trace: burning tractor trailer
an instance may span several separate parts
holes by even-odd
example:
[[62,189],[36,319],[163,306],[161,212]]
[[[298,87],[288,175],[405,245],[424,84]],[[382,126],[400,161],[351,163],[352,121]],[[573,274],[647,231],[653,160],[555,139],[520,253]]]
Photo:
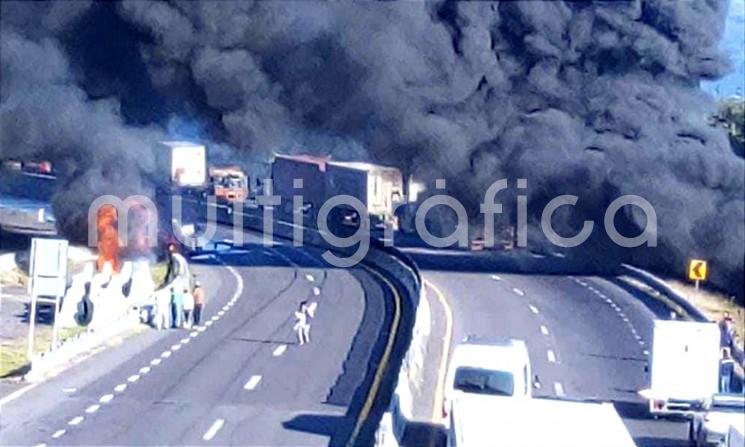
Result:
[[[159,222],[158,245],[164,255],[169,246],[175,245],[186,251],[194,251],[200,248],[192,236],[199,234],[198,225],[205,217],[205,201],[210,189],[207,174],[207,151],[204,145],[186,141],[166,141],[158,144],[155,149],[158,177],[153,181],[156,185],[155,204],[157,208]],[[183,244],[187,239],[193,241],[189,244]],[[178,198],[174,204],[174,197]]]
[[[281,198],[281,210],[287,217],[301,211],[305,221],[315,227],[320,210],[325,203],[337,205],[329,211],[328,222],[332,227],[343,228],[357,228],[362,224],[360,212],[346,200],[342,201],[341,196],[349,196],[363,208],[369,217],[370,229],[383,229],[386,225],[398,230],[398,220],[395,213],[396,207],[404,201],[403,177],[399,169],[370,163],[332,161],[330,157],[275,154],[272,169],[273,193]],[[302,202],[298,203],[295,196],[302,196]]]

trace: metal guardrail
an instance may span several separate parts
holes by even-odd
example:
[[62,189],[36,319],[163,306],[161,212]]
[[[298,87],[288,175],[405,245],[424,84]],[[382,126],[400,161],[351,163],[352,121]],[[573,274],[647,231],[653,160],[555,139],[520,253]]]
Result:
[[652,288],[663,294],[687,313],[692,320],[700,322],[706,322],[710,321],[704,314],[687,300],[675,291],[659,278],[648,272],[639,268],[626,264],[622,264],[621,269],[621,273],[640,281]]
[[[662,294],[676,305],[680,307],[693,321],[702,322],[710,322],[711,320],[701,311],[692,304],[685,298],[675,291],[662,280],[654,275],[646,271],[636,267],[625,264],[621,265],[621,273],[640,281]],[[741,349],[737,344],[733,343],[732,350],[732,356],[741,365],[745,366],[745,350]]]

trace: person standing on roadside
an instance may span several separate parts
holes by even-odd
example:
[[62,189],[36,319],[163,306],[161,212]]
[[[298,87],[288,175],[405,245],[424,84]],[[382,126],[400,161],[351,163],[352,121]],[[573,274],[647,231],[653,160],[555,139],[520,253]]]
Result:
[[183,310],[184,320],[183,327],[187,329],[191,328],[192,324],[192,312],[195,306],[193,295],[188,289],[184,289],[183,296]]
[[204,289],[201,286],[200,282],[196,281],[194,286],[193,295],[194,307],[193,322],[195,326],[200,325],[204,305],[205,297]]
[[172,322],[172,328],[180,328],[182,323],[183,311],[183,292],[181,288],[177,287],[171,287],[171,300]]
[[734,373],[734,361],[731,356],[730,349],[726,347],[722,349],[722,358],[720,362],[720,393],[731,393],[731,387],[732,377]]

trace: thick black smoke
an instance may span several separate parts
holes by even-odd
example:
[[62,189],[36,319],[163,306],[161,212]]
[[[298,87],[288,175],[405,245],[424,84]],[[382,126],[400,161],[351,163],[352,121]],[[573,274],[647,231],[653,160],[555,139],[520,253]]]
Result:
[[[742,295],[743,259],[745,255],[745,162],[733,154],[724,133],[706,123],[714,104],[698,88],[699,80],[720,77],[729,67],[718,49],[728,2],[659,0],[565,2],[557,1],[350,3],[288,2],[133,2],[80,7],[73,13],[52,6],[41,21],[31,12],[8,27],[3,13],[3,129],[16,128],[14,140],[2,137],[3,152],[11,141],[20,151],[29,149],[25,128],[35,132],[40,125],[5,118],[15,114],[19,97],[48,111],[42,100],[33,101],[15,85],[9,91],[4,80],[14,61],[6,57],[6,35],[13,35],[33,48],[51,48],[61,62],[63,79],[39,83],[76,91],[81,114],[102,107],[86,93],[117,98],[123,106],[124,118],[114,100],[106,99],[108,121],[86,125],[87,130],[113,128],[139,139],[147,131],[130,125],[163,124],[174,114],[200,122],[210,137],[236,148],[242,159],[265,160],[272,151],[305,149],[346,158],[367,158],[401,167],[405,172],[427,180],[442,176],[448,180],[448,191],[460,199],[475,218],[486,187],[499,178],[510,178],[513,191],[499,196],[509,203],[514,199],[514,179],[527,178],[531,220],[536,223],[546,202],[559,193],[579,195],[578,205],[556,224],[572,235],[586,218],[596,223],[595,233],[601,233],[603,212],[612,199],[624,194],[639,194],[654,205],[659,223],[659,248],[628,251],[616,250],[601,236],[584,248],[588,253],[614,257],[678,274],[684,270],[687,257],[711,258],[715,284]],[[99,49],[103,41],[118,42],[124,37],[137,45],[136,56],[121,50],[114,63]],[[82,133],[77,145],[96,168],[101,146]],[[644,225],[643,214],[626,210],[619,220],[630,235]],[[96,33],[85,31],[103,21],[91,19],[103,9],[116,24]],[[44,143],[61,147],[55,136],[41,128]],[[140,149],[111,145],[131,155]],[[63,51],[74,56],[73,69]],[[112,65],[134,75],[122,76]]]

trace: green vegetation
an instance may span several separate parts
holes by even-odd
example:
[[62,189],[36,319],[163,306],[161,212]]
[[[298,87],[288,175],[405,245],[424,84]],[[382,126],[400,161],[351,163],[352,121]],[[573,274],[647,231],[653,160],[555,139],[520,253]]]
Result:
[[[29,360],[27,356],[28,340],[26,336],[22,337],[0,341],[0,378],[12,376],[21,375],[28,371],[30,364]],[[46,352],[51,347],[52,339],[52,327],[45,325],[37,325],[35,329],[34,340],[34,348],[35,353]],[[78,326],[72,328],[60,329],[59,338],[62,342],[86,331],[85,327]]]
[[739,97],[731,97],[721,101],[719,105],[719,109],[717,113],[713,118],[716,125],[719,125],[727,129],[731,145],[735,153],[741,157],[745,156],[745,98]]
[[167,270],[167,263],[161,262],[162,263],[155,264],[151,266],[151,272],[152,278],[155,284],[156,289],[161,287],[165,281]]

